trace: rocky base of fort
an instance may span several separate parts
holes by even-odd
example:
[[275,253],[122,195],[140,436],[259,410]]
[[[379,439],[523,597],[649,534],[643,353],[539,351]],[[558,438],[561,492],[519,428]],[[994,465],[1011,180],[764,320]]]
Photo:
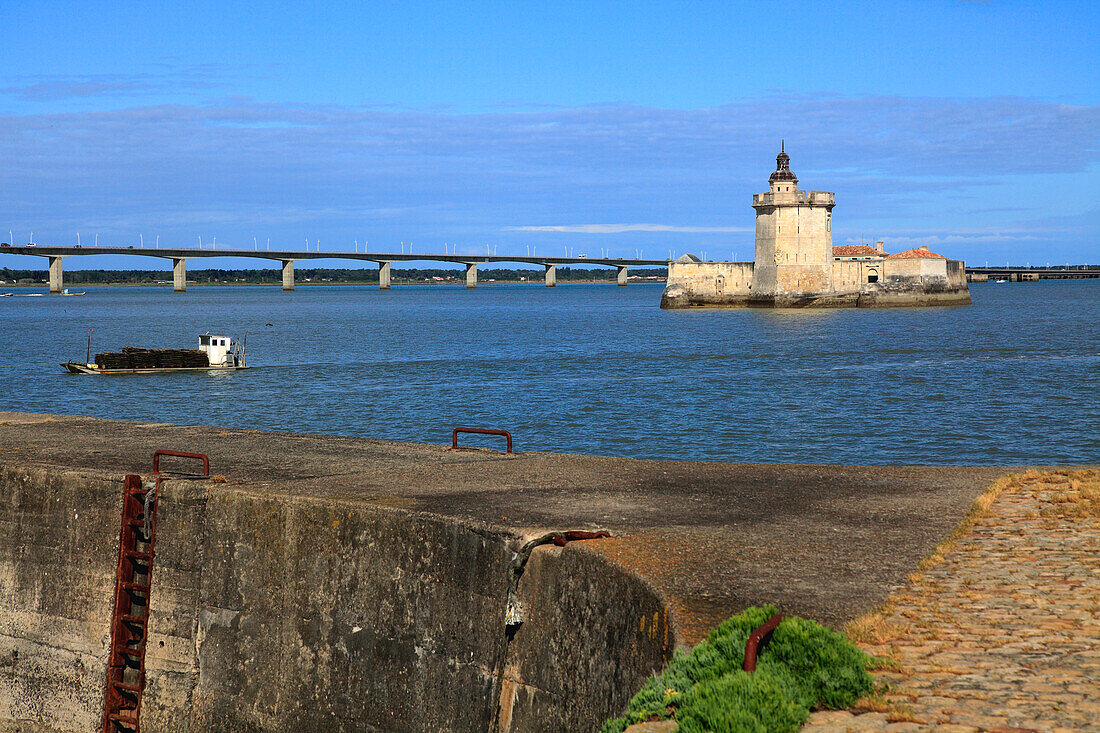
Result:
[[894,284],[870,285],[857,292],[777,295],[754,295],[739,293],[726,293],[708,292],[678,284],[669,285],[662,295],[660,307],[664,309],[715,308],[740,308],[744,307],[775,308],[838,308],[905,307],[967,305],[972,303],[968,289],[930,286],[926,284]]

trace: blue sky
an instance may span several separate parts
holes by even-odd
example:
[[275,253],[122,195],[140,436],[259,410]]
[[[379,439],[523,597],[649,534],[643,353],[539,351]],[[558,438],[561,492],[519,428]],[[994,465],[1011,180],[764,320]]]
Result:
[[[689,251],[715,258],[750,258],[753,222],[750,194],[764,189],[782,137],[802,188],[836,191],[835,242],[884,239],[893,251],[920,244],[972,262],[1100,262],[1100,106],[1100,11],[1097,4],[1000,2],[752,3],[369,4],[192,3],[176,8],[126,3],[0,3],[0,239],[37,242],[118,244],[218,242],[218,246],[303,248],[306,238],[326,249],[352,249],[354,239],[377,250],[485,252],[579,253],[658,257]],[[66,267],[151,267],[156,261],[105,257],[68,261]],[[7,255],[0,266],[35,267],[38,260]]]

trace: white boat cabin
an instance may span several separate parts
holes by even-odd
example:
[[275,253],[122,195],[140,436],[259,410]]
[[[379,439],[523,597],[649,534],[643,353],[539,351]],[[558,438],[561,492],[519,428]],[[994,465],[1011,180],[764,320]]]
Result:
[[232,343],[230,338],[219,335],[213,335],[208,333],[199,335],[200,343],[200,349],[207,354],[210,366],[216,367],[223,366],[236,366],[237,359],[232,350]]

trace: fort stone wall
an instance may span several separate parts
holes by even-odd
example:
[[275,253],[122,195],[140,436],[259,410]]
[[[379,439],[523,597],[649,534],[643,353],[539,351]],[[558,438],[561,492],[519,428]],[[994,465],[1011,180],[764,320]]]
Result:
[[882,261],[883,275],[878,283],[864,286],[860,296],[860,305],[878,306],[966,305],[971,302],[965,275],[965,266],[962,261],[939,258],[888,258]]
[[865,284],[881,280],[883,267],[881,260],[837,260],[832,263],[832,288],[839,293],[859,292]]
[[744,304],[752,293],[754,264],[750,262],[701,262],[689,255],[670,263],[666,287],[662,297],[661,308],[676,308]]
[[965,275],[965,265],[962,261],[937,258],[837,260],[831,263],[830,289],[801,297],[793,294],[777,297],[761,298],[755,294],[755,282],[752,277],[753,263],[735,263],[699,262],[686,257],[670,265],[668,282],[661,301],[661,308],[786,306],[791,307],[875,307],[967,304],[971,302]]

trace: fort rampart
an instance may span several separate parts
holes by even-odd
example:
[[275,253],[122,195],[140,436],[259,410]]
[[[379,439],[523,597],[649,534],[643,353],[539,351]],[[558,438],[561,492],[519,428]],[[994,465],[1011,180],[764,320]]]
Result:
[[774,294],[758,295],[752,289],[754,262],[699,262],[686,257],[670,263],[667,284],[661,302],[662,308],[783,306],[790,307],[872,307],[946,305],[961,305],[970,303],[964,263],[958,260],[924,259],[835,260],[832,264],[831,289],[816,293],[781,297]]

